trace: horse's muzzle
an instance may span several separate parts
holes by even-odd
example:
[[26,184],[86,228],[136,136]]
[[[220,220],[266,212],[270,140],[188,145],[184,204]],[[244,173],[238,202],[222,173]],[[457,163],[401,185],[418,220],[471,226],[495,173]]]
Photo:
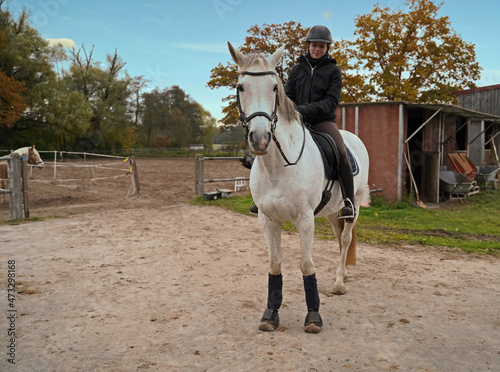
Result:
[[40,169],[42,169],[44,167],[44,163],[42,162],[38,163],[35,165]]
[[262,134],[255,131],[251,131],[248,138],[249,146],[252,152],[257,155],[265,155],[268,151],[271,140],[271,132],[269,131],[263,132]]

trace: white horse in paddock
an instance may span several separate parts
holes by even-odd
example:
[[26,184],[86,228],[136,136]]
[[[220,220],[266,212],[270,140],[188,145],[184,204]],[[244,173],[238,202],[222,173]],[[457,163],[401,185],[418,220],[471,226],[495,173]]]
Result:
[[[35,145],[30,146],[19,148],[11,153],[17,153],[19,156],[27,158],[28,163],[32,165],[36,166],[40,169],[44,167],[44,163],[40,156],[39,152],[35,149]],[[8,189],[8,182],[7,161],[0,161],[0,189]],[[5,194],[2,194],[2,203],[4,202]]]
[[[319,298],[312,254],[315,220],[314,211],[319,204],[328,181],[320,152],[311,135],[304,127],[292,101],[285,94],[283,85],[274,68],[285,50],[283,46],[268,58],[255,54],[246,56],[228,44],[230,53],[239,70],[237,96],[240,118],[247,130],[249,148],[257,156],[250,173],[250,187],[253,198],[259,210],[259,220],[268,246],[270,267],[267,306],[258,329],[264,331],[274,331],[279,323],[278,311],[282,302],[281,245],[281,228],[285,220],[291,221],[296,227],[300,235],[301,255],[300,268],[302,272],[308,313],[304,324],[306,332],[319,333],[323,324],[319,312]],[[337,211],[343,200],[338,181],[333,186],[331,199],[317,216],[325,216],[332,225],[340,246],[340,263],[337,269],[332,293],[345,294],[344,280],[347,276],[346,260],[357,216],[351,224],[337,218]],[[368,198],[368,180],[369,158],[366,148],[359,138],[350,132],[341,131],[346,145],[351,151],[359,166],[359,173],[354,177],[355,207],[359,212],[361,202]]]

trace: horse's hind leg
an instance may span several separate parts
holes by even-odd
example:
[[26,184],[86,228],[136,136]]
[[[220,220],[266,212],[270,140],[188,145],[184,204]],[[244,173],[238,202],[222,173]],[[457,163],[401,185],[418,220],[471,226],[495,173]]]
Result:
[[278,311],[282,303],[282,285],[281,262],[281,229],[282,223],[274,221],[260,212],[259,218],[268,246],[270,268],[268,278],[268,297],[266,309],[260,321],[259,330],[264,331],[273,331],[279,326],[279,318]]
[[347,276],[346,262],[347,254],[352,238],[352,231],[354,224],[352,223],[346,223],[340,220],[334,215],[330,215],[326,217],[331,223],[335,233],[339,242],[340,250],[340,260],[339,265],[336,271],[336,279],[331,293],[338,295],[342,295],[346,293],[346,290],[344,282]]

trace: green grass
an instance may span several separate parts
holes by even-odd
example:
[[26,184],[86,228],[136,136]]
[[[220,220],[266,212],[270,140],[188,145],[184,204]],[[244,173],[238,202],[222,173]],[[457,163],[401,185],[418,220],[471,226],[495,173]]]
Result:
[[[358,241],[374,244],[403,245],[421,245],[441,247],[458,248],[466,252],[481,254],[500,254],[500,189],[484,191],[470,198],[463,204],[454,203],[450,206],[442,203],[441,208],[423,209],[413,206],[410,199],[405,200],[395,203],[390,203],[379,197],[373,197],[371,207],[361,209],[360,215],[356,229]],[[192,204],[209,205],[230,209],[243,214],[248,214],[248,209],[252,200],[250,195],[246,195],[212,201],[204,201],[202,197],[193,199]],[[328,221],[324,218],[316,218],[316,237],[322,239],[335,239],[333,232]],[[285,222],[283,230],[296,231],[292,223]]]

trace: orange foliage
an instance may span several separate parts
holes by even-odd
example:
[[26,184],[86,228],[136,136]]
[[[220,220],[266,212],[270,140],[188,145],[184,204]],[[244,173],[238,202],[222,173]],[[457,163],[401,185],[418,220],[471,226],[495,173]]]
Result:
[[0,126],[12,127],[19,118],[22,113],[27,107],[24,102],[23,93],[25,90],[23,82],[18,82],[13,78],[8,76],[0,69]]

